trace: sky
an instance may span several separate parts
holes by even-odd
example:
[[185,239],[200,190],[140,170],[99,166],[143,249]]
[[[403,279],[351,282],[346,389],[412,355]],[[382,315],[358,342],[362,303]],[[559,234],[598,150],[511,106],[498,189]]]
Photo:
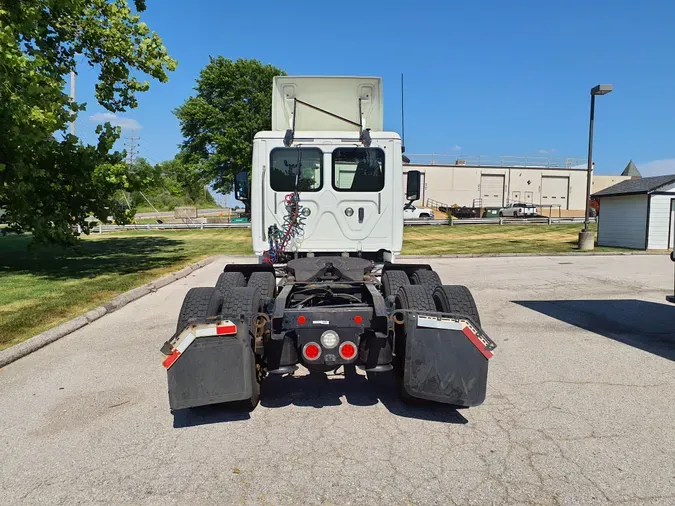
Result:
[[254,58],[285,70],[290,75],[358,75],[383,77],[385,129],[401,132],[400,75],[405,74],[405,145],[408,154],[442,153],[454,156],[495,155],[569,157],[587,158],[590,88],[601,83],[613,84],[614,92],[596,99],[594,158],[598,174],[619,174],[632,158],[644,176],[675,173],[675,3],[671,0],[515,0],[415,1],[387,0],[324,2],[314,0],[237,2],[214,0],[147,0],[147,10],[141,18],[160,35],[179,66],[166,83],[151,82],[150,92],[139,94],[139,107],[113,116],[96,103],[93,94],[97,71],[84,64],[78,68],[77,99],[89,104],[77,121],[77,133],[92,143],[97,122],[108,120],[123,127],[125,138],[134,129],[141,155],[156,163],[174,156],[182,139],[179,122],[172,112],[194,92],[195,80],[212,55],[233,59]]

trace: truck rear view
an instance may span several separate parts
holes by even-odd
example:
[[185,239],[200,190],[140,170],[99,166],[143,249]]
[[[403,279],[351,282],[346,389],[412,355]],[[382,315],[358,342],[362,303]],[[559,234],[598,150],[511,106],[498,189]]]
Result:
[[236,197],[250,201],[253,245],[258,263],[227,265],[213,287],[191,288],[183,303],[175,333],[162,348],[168,378],[171,410],[225,402],[243,402],[252,408],[258,403],[261,383],[266,376],[294,374],[299,365],[318,372],[359,367],[369,374],[394,374],[403,400],[423,399],[466,407],[481,404],[486,394],[488,362],[496,346],[482,330],[476,305],[467,287],[444,284],[429,265],[394,264],[403,244],[403,199],[416,200],[419,196],[420,173],[410,170],[404,196],[401,139],[396,133],[383,131],[382,87],[380,78],[314,77],[277,77],[273,89],[272,131],[260,132],[254,138],[250,189],[246,173],[237,178]]

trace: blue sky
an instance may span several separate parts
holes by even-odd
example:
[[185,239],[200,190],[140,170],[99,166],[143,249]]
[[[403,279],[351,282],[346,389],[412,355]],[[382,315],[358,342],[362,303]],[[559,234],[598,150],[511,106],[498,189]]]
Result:
[[[599,83],[613,83],[615,92],[597,99],[594,157],[597,173],[617,174],[632,158],[645,175],[675,172],[675,3],[671,0],[568,0],[388,1],[288,2],[280,1],[234,2],[214,0],[148,0],[143,19],[158,33],[179,65],[166,84],[152,82],[150,91],[139,96],[139,108],[118,114],[114,121],[126,127],[137,126],[141,154],[156,162],[173,157],[181,140],[179,124],[172,111],[192,93],[196,78],[211,54],[232,58],[253,58],[278,66],[293,75],[372,75],[384,78],[385,128],[400,132],[400,73],[405,73],[407,153],[433,153],[586,157],[590,88]],[[92,98],[96,71],[84,65],[80,69],[77,99],[88,103],[88,110],[78,118],[78,133],[91,143],[96,120],[105,112]]]

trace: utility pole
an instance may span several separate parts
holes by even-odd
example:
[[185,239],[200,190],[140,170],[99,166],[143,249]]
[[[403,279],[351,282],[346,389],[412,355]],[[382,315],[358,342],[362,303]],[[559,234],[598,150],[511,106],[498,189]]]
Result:
[[[132,169],[134,161],[134,157],[137,153],[137,141],[141,138],[134,136],[134,130],[132,130],[130,136],[126,139],[129,141],[125,143],[125,147],[128,147],[127,163],[130,170]],[[131,208],[131,204],[127,195],[127,191],[122,191],[128,206]]]
[[130,168],[133,167],[134,157],[137,153],[137,141],[140,140],[140,137],[134,137],[134,130],[132,130],[130,136],[126,138],[128,142],[125,143],[125,145],[128,149],[127,163]]
[[[70,75],[70,98],[72,103],[76,102],[75,101],[75,97],[76,83],[75,84],[76,75],[74,70],[71,70]],[[70,133],[75,136],[75,116],[71,124]]]

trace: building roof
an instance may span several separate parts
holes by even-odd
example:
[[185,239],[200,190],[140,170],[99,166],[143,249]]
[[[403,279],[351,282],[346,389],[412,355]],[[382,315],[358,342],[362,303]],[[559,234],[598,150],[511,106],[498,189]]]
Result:
[[631,159],[621,175],[623,176],[640,177],[642,176]]
[[604,189],[594,194],[593,197],[603,197],[620,195],[641,194],[648,194],[675,183],[675,175],[665,175],[661,176],[649,177],[636,179],[626,180]]

